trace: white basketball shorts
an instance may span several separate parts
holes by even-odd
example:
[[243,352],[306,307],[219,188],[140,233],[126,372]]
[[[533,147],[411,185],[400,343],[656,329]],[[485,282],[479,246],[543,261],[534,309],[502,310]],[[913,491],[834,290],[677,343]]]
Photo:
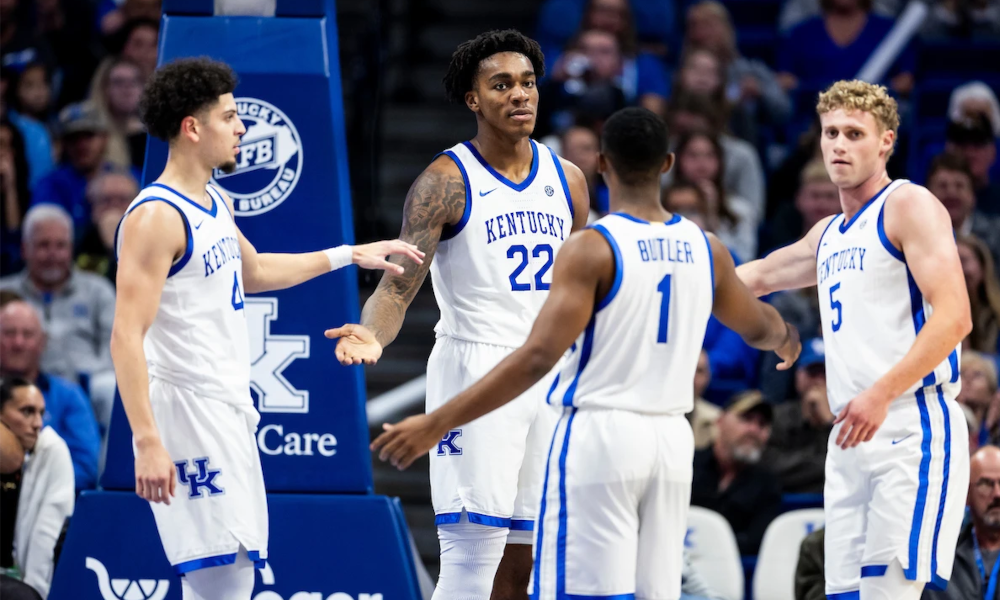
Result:
[[845,451],[835,444],[841,425],[835,426],[830,434],[826,464],[825,501],[825,563],[827,596],[836,600],[856,599],[862,577],[880,577],[894,558],[899,560],[907,579],[929,583],[928,587],[942,589],[951,575],[957,539],[963,518],[969,482],[968,430],[963,412],[955,400],[955,386],[931,386],[893,401],[884,422],[870,441]]
[[694,445],[692,430],[684,416],[644,415],[624,410],[560,408],[550,407],[563,412],[550,444],[539,521],[535,531],[534,565],[530,590],[532,600],[592,597],[655,600],[675,600],[680,597],[684,545],[691,491]]
[[268,525],[267,502],[259,454],[255,437],[259,415],[252,405],[243,407],[201,397],[193,391],[151,376],[150,381],[150,397],[153,414],[163,443],[176,467],[177,483],[174,496],[169,504],[150,503],[167,558],[178,575],[203,568],[234,563],[241,544],[251,558],[261,566],[267,557]]
[[[470,522],[483,525],[508,528],[513,531],[533,531],[547,449],[558,415],[550,410],[542,410],[555,370],[518,398],[497,410],[448,433],[430,453],[430,480],[437,525],[458,523],[464,509]],[[513,348],[470,342],[444,336],[438,338],[428,361],[426,403],[427,412],[434,410],[478,381],[512,352]]]

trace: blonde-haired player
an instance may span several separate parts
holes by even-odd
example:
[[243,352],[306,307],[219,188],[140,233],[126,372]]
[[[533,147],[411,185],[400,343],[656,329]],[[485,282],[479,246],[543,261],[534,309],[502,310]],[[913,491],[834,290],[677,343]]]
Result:
[[892,152],[899,120],[896,104],[883,87],[857,81],[839,81],[820,95],[817,107],[822,127],[822,156],[832,180],[838,186],[843,214],[823,219],[799,241],[738,269],[741,277],[756,294],[818,285],[826,355],[828,395],[836,419],[827,454],[825,496],[825,569],[827,598],[838,600],[917,600],[925,585],[941,589],[949,580],[968,487],[968,438],[962,413],[954,399],[960,387],[958,358],[961,340],[971,331],[970,306],[947,210],[926,188],[888,177],[885,164]]

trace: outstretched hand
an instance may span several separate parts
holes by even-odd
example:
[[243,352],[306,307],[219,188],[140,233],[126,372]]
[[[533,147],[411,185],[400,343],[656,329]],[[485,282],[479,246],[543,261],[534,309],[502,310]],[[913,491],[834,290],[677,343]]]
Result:
[[788,336],[784,345],[774,351],[784,361],[776,366],[778,370],[786,370],[791,368],[799,356],[802,348],[800,339],[800,335],[796,327],[786,322]]
[[404,266],[391,263],[385,258],[390,255],[401,255],[409,258],[417,264],[422,264],[425,253],[419,250],[417,246],[398,240],[381,241],[362,245],[353,246],[352,255],[352,263],[366,269],[381,269],[399,275],[403,274],[405,270]]
[[396,424],[383,424],[384,431],[371,443],[370,448],[372,452],[379,451],[379,458],[384,462],[388,461],[400,470],[406,469],[418,458],[427,453],[440,441],[447,431],[441,431],[434,419],[429,415],[416,415],[408,418]]
[[382,355],[382,347],[372,332],[363,326],[356,324],[347,324],[341,327],[326,330],[324,334],[327,339],[339,339],[335,351],[336,358],[342,365],[347,366],[362,364],[374,365]]

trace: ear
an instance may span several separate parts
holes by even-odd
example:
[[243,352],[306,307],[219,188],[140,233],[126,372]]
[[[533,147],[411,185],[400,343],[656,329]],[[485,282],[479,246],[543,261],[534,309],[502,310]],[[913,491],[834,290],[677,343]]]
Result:
[[468,108],[475,113],[480,113],[478,95],[475,91],[468,91],[465,95],[465,101]]
[[193,142],[199,141],[201,125],[197,118],[188,114],[182,121],[180,126],[179,137],[185,137]]
[[883,134],[882,139],[882,153],[887,155],[892,149],[895,139],[895,133],[891,130],[887,129]]
[[600,152],[599,151],[598,156],[597,172],[600,174],[604,174],[608,172],[608,166],[607,159],[604,153]]
[[664,161],[663,165],[661,169],[661,173],[667,173],[673,166],[675,162],[675,154],[672,152],[668,154],[668,155]]

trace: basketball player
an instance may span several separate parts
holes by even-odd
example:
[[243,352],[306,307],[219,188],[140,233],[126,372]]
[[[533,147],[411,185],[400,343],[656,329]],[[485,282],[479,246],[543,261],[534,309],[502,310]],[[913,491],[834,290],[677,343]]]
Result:
[[571,353],[548,392],[547,403],[561,418],[551,438],[536,531],[532,598],[634,598],[674,600],[680,596],[684,541],[691,486],[694,445],[692,431],[684,415],[693,409],[693,379],[710,312],[755,347],[777,351],[787,369],[798,356],[800,346],[796,329],[782,321],[775,309],[754,299],[735,274],[733,260],[723,244],[690,221],[666,211],[660,204],[659,178],[672,164],[667,130],[661,119],[647,109],[631,108],[617,112],[605,123],[599,165],[610,191],[611,213],[584,231],[570,237],[555,262],[552,288],[525,344],[470,388],[434,412],[391,425],[372,444],[382,458],[403,469],[437,443],[443,433],[499,408],[539,381],[569,348]]
[[[537,43],[513,30],[488,32],[458,46],[444,80],[449,99],[463,103],[476,115],[477,136],[440,154],[413,184],[406,200],[401,238],[427,252],[426,262],[398,277],[384,278],[363,309],[362,323],[328,331],[326,337],[342,337],[335,351],[342,364],[374,363],[399,331],[407,307],[430,270],[441,317],[436,329],[437,340],[428,363],[426,406],[430,412],[478,380],[525,340],[550,287],[554,257],[571,231],[585,227],[590,206],[586,181],[580,169],[531,139],[538,103],[537,79],[543,75],[543,57]],[[556,420],[549,411],[538,412],[549,384],[543,381],[508,407],[462,429],[445,433],[438,451],[429,458],[432,496],[441,547],[441,567],[434,600],[488,599],[501,600],[524,598],[531,569],[531,541],[548,438]]]
[[917,600],[926,584],[941,589],[950,577],[969,482],[968,440],[964,417],[955,399],[960,386],[958,359],[961,341],[971,330],[969,302],[947,210],[926,188],[887,177],[886,163],[893,150],[899,120],[896,103],[882,87],[858,81],[839,81],[819,96],[817,108],[822,126],[822,153],[828,172],[839,188],[843,213],[820,221],[802,240],[739,268],[740,276],[756,294],[818,285],[825,346],[828,395],[835,422],[827,452],[825,498],[825,573],[828,598]]
[[419,263],[422,255],[414,246],[397,240],[353,247],[343,246],[306,254],[258,254],[235,225],[230,197],[208,183],[214,168],[233,172],[240,138],[245,132],[232,94],[237,82],[228,65],[203,59],[182,59],[156,70],[142,94],[142,119],[152,135],[169,142],[169,158],[161,176],[137,195],[119,225],[116,244],[118,258],[117,299],[111,348],[119,389],[133,434],[137,494],[150,502],[167,558],[181,576],[184,600],[249,600],[254,583],[254,562],[267,559],[268,523],[265,492],[254,432],[259,418],[250,397],[250,363],[243,294],[287,288],[349,264],[400,272],[402,268],[383,259],[388,253],[401,254]]

